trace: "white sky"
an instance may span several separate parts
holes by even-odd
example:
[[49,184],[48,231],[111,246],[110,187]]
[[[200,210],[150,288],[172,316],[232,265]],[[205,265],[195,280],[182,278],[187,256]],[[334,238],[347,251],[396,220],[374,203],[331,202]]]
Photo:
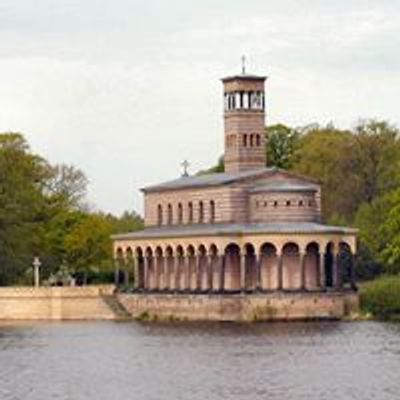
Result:
[[223,150],[221,77],[240,71],[240,56],[247,54],[249,73],[267,74],[267,123],[281,122],[296,126],[316,122],[324,124],[331,121],[340,127],[352,126],[361,118],[382,118],[398,125],[400,121],[400,1],[326,0],[191,0],[0,0],[0,131],[18,131],[24,133],[34,149],[51,161],[73,164],[83,170],[90,180],[89,200],[96,208],[116,213],[133,209],[142,212],[141,186],[179,177],[182,159],[190,159],[192,172],[213,165]]

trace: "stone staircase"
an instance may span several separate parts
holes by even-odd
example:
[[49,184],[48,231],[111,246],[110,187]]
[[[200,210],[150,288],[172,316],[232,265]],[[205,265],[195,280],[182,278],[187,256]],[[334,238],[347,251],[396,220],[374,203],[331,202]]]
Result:
[[115,319],[128,319],[132,318],[131,314],[126,310],[124,306],[120,303],[115,295],[103,295],[102,298],[104,302],[114,314],[115,315]]

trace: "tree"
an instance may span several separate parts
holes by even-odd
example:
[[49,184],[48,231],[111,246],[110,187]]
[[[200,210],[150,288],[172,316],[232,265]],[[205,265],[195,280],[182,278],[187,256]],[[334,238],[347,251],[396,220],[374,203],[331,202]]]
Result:
[[0,276],[0,284],[6,284],[12,281],[15,277],[24,275],[25,270],[29,267],[33,256],[40,248],[40,239],[37,234],[40,230],[40,225],[44,214],[45,200],[42,194],[45,181],[47,177],[47,164],[45,160],[31,152],[27,143],[20,133],[7,133],[0,135],[0,263],[2,270]]
[[285,169],[289,169],[292,165],[292,159],[299,140],[299,133],[297,130],[282,124],[275,124],[266,128],[266,144],[267,166],[274,166]]
[[400,273],[400,188],[390,194],[389,198],[392,203],[392,207],[387,212],[385,216],[385,220],[379,228],[379,236],[381,241],[384,245],[381,248],[380,255],[380,259],[386,266],[387,273]]
[[356,126],[355,132],[352,136],[352,150],[351,155],[354,160],[353,163],[354,168],[350,172],[357,177],[357,185],[355,188],[359,191],[357,200],[359,204],[365,202],[370,203],[375,199],[381,195],[400,186],[400,143],[398,130],[384,121],[368,120],[362,122]]
[[351,221],[357,206],[354,202],[354,177],[348,172],[352,170],[351,145],[351,132],[337,129],[332,126],[323,127],[313,126],[303,131],[299,139],[298,144],[293,156],[293,163],[292,170],[299,173],[316,179],[320,181],[322,186],[322,206],[323,216],[326,221],[339,220]]
[[197,175],[201,175],[217,173],[221,173],[225,171],[224,158],[223,156],[220,156],[216,165],[204,170],[199,171],[197,174]]

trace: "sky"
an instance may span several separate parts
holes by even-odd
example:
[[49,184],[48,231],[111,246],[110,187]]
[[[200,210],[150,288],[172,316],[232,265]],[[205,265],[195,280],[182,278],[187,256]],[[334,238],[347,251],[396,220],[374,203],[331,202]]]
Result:
[[125,210],[143,212],[141,187],[181,176],[183,159],[190,160],[190,173],[212,166],[223,152],[222,77],[240,72],[240,57],[246,54],[247,72],[268,76],[266,87],[267,125],[279,122],[294,126],[332,123],[341,128],[353,127],[360,119],[379,118],[400,126],[400,1],[326,0],[79,0],[0,0],[0,132],[11,131],[23,133],[34,151],[46,157],[50,162],[72,164],[84,171],[89,180],[88,200],[94,209],[120,214]]

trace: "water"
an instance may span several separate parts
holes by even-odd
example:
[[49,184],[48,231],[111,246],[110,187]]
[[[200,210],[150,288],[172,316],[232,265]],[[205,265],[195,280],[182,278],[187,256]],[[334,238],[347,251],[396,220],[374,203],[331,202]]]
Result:
[[1,324],[0,329],[0,400],[84,400],[133,400],[207,400],[220,399],[339,400],[400,399],[400,324],[370,322],[334,323],[284,323],[239,325],[233,324],[144,324],[133,322],[92,322]]

